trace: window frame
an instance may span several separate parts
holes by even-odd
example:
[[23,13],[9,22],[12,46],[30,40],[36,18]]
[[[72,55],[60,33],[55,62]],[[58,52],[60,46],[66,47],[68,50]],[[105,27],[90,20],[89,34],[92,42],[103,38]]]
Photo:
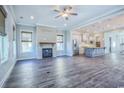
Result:
[[[33,49],[33,31],[28,30],[24,30],[24,29],[20,31],[20,53],[30,53],[34,51],[32,50],[30,51],[28,52],[23,52],[22,49],[22,42],[31,42],[32,44],[32,48]],[[22,33],[31,33],[31,41],[23,41],[22,38]]]
[[62,41],[57,41],[56,44],[59,44],[57,43],[62,44],[63,49],[62,47],[62,49],[58,49],[57,47],[57,51],[63,51],[64,50],[64,35],[57,35],[57,37],[60,36],[62,37]]
[[[7,40],[9,40],[6,30],[6,23],[7,17],[7,13],[4,6],[2,5],[0,5],[0,12],[3,14],[4,18],[4,32],[2,33],[0,33],[0,36],[1,40],[0,38],[1,42],[0,40],[1,44],[0,55],[0,64],[2,64],[6,62],[7,62],[9,55],[9,41]],[[6,48],[5,49],[5,47],[6,47]]]
[[0,12],[3,14],[4,18],[4,32],[2,33],[1,31],[0,35],[2,36],[6,36],[6,29],[5,31],[6,27],[6,23],[7,13],[3,5],[0,5]]

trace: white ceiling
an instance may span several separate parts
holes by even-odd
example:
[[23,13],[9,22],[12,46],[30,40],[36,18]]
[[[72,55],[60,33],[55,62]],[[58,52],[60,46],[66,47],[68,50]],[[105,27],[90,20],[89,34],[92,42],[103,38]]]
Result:
[[106,20],[99,21],[87,26],[79,28],[74,29],[73,31],[76,32],[74,31],[78,32],[77,31],[81,33],[84,32],[104,32],[108,31],[119,30],[124,29],[124,13],[116,16],[112,16],[109,18],[104,19]]
[[[57,14],[57,13],[52,10],[56,8],[54,7],[58,7],[57,6],[45,5],[17,5],[13,6],[13,7],[15,14],[17,24],[32,25],[43,25],[55,27],[65,30],[66,29],[71,29],[75,27],[85,25],[85,23],[91,22],[89,21],[95,18],[99,17],[112,12],[124,7],[124,6],[114,5],[103,5],[105,6],[99,5],[100,6],[96,5],[83,5],[73,6],[73,11],[79,14],[77,15],[79,16],[71,16],[70,15],[69,20],[65,20],[65,19],[61,17],[57,19],[53,18],[58,15]],[[34,16],[34,19],[32,20],[31,21],[30,16]],[[20,19],[21,16],[23,16],[23,19]],[[60,6],[60,8],[62,8],[65,6]],[[64,24],[67,24],[67,26],[64,26]]]

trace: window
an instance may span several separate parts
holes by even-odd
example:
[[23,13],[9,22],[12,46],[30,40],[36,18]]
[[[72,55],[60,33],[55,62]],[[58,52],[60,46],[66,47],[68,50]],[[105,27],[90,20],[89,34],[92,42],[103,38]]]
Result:
[[57,35],[57,50],[64,50],[64,44],[63,39],[63,35]]
[[6,33],[5,32],[5,22],[7,15],[5,10],[3,6],[0,5],[0,62],[3,63],[7,61],[8,59],[8,51],[9,53],[8,49],[9,48],[8,45],[9,47],[8,43],[9,45],[8,38],[8,37]]
[[3,64],[5,61],[7,61],[8,57],[8,40],[7,36],[0,36],[0,59]]
[[0,5],[0,35],[4,36],[5,34],[6,36],[5,31],[5,23],[6,13],[3,6]]
[[32,50],[32,32],[26,32],[22,31],[21,34],[21,48],[23,53],[26,52],[31,52]]

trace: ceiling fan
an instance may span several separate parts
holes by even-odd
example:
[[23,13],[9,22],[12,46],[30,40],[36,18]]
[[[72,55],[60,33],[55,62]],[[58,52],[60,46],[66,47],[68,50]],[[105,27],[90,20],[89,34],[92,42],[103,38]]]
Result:
[[71,6],[65,6],[64,8],[60,10],[61,9],[55,9],[53,10],[59,14],[54,18],[64,17],[66,21],[67,20],[69,19],[69,16],[77,16],[79,14],[72,12],[71,12],[73,7]]

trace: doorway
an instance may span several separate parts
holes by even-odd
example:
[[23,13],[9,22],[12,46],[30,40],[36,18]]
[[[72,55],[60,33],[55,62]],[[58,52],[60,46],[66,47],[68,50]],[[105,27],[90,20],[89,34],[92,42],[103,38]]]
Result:
[[112,51],[112,39],[113,38],[109,37],[109,53],[113,52]]

